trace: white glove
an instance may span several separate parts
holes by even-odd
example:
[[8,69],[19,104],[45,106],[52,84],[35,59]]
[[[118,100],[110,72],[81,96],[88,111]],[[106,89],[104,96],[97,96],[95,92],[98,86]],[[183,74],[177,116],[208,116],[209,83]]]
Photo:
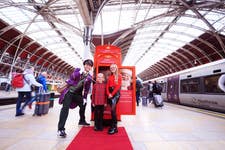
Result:
[[84,106],[87,102],[87,99],[83,99],[83,104]]

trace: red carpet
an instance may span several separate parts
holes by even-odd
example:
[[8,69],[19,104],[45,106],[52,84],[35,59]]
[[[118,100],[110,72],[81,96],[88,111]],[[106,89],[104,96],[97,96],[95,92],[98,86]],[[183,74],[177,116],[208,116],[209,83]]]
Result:
[[108,135],[107,132],[108,128],[106,128],[102,131],[95,131],[94,132],[93,127],[82,127],[82,128],[70,144],[67,148],[67,150],[133,150],[132,146],[129,139],[125,129],[124,127],[118,127],[118,133],[117,133],[113,135]]

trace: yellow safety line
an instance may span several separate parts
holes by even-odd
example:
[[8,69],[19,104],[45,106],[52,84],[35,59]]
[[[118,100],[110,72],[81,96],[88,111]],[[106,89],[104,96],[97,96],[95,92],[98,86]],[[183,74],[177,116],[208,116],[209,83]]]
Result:
[[182,105],[169,103],[168,102],[166,103],[173,107],[176,107],[188,110],[197,112],[210,115],[213,116],[225,119],[225,114],[224,113],[214,112],[209,110],[205,110],[200,108],[195,108],[190,106],[186,106]]

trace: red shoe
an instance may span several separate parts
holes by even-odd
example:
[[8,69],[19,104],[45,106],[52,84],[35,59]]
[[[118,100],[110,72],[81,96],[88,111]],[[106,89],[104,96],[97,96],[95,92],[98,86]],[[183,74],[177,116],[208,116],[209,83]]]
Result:
[[32,104],[28,104],[29,109],[32,109]]

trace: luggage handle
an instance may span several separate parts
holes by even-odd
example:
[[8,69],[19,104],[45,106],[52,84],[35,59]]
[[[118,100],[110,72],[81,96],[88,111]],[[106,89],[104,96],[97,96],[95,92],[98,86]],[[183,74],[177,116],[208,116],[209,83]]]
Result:
[[43,87],[41,85],[38,90],[38,94],[44,94],[45,92]]

